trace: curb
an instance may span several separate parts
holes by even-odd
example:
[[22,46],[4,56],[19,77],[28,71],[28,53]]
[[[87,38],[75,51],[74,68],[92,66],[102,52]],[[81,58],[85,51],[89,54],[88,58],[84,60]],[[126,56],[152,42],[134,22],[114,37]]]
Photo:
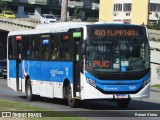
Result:
[[160,92],[160,89],[154,88],[149,89],[154,92]]

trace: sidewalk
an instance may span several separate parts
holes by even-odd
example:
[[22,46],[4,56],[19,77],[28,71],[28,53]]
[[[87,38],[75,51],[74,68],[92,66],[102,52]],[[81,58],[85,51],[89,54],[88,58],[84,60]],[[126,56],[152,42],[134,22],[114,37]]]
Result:
[[152,87],[149,89],[154,92],[160,92],[160,89]]

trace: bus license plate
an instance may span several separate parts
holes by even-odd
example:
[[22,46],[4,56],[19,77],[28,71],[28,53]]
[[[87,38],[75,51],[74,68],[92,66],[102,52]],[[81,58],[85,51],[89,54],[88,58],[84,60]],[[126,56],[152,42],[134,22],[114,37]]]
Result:
[[118,99],[123,99],[128,98],[128,95],[124,94],[119,94],[115,95],[115,98]]

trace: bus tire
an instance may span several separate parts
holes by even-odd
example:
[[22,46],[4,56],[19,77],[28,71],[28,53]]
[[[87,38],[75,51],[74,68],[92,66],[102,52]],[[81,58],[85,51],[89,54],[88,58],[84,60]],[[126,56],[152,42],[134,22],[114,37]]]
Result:
[[34,97],[34,94],[33,96],[32,91],[31,80],[29,80],[31,79],[27,80],[26,88],[26,92],[27,100],[32,101]]
[[125,100],[121,99],[123,100],[118,100],[117,102],[118,108],[122,109],[126,109],[128,107],[130,100],[128,99],[123,99]]
[[72,108],[77,107],[77,100],[72,98],[72,91],[70,83],[67,88],[67,99],[68,105]]

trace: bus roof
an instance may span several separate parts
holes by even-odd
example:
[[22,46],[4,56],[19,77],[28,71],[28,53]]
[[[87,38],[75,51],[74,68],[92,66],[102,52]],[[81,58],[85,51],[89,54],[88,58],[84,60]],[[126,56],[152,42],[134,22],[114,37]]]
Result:
[[93,23],[85,22],[61,22],[57,23],[45,24],[41,24],[37,25],[35,29],[46,29],[53,28],[51,29],[57,28],[55,29],[60,28],[68,28],[75,27],[79,27],[90,24],[94,24]]
[[34,34],[43,33],[41,34],[46,33],[50,33],[63,32],[67,32],[69,28],[74,28],[83,27],[90,24],[94,24],[93,23],[85,22],[59,22],[59,23],[43,24],[41,24],[37,25],[35,29],[29,30],[15,31],[11,31],[8,35],[8,36],[17,35],[21,35]]
[[9,32],[8,36],[17,35],[25,35],[32,34],[36,34],[43,33],[41,34],[45,33],[49,33],[51,31],[48,29],[38,30],[32,29],[30,30],[25,30],[17,31],[13,31]]
[[[92,25],[96,26],[109,25],[109,26],[112,25],[126,25],[128,26],[133,24],[125,24],[119,23],[121,24],[113,23],[106,23],[98,22],[94,23],[86,22],[60,22],[58,23],[44,24],[40,24],[35,27],[35,29],[28,30],[14,31],[9,32],[8,36],[17,35],[24,35],[33,34],[37,34],[42,33],[40,34],[50,33],[65,32],[69,31],[67,30],[71,28],[76,28],[83,27],[87,25]],[[140,26],[138,25],[133,25],[136,26]]]

